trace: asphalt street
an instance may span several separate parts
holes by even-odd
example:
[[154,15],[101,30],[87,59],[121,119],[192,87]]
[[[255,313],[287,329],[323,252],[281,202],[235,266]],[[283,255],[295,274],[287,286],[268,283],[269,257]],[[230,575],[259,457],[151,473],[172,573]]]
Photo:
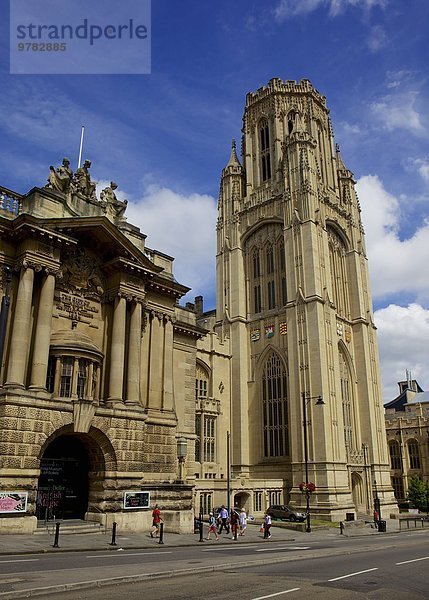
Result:
[[[335,530],[309,534],[273,529],[273,539],[263,540],[255,530],[245,539],[240,539],[236,542],[225,536],[218,542],[198,543],[198,536],[178,536],[177,545],[169,544],[161,545],[149,538],[145,548],[125,547],[131,540],[124,537],[118,539],[124,543],[116,547],[99,551],[90,548],[81,552],[54,552],[13,554],[3,553],[0,557],[0,600],[25,597],[42,592],[42,588],[55,593],[64,592],[70,586],[86,588],[86,597],[96,598],[97,587],[102,586],[106,594],[105,585],[121,581],[121,590],[131,582],[137,588],[143,584],[147,600],[147,585],[154,586],[153,577],[166,577],[169,584],[158,580],[156,586],[163,590],[161,596],[154,593],[153,598],[164,598],[170,585],[175,591],[177,598],[210,597],[205,595],[181,595],[182,587],[172,583],[171,577],[180,577],[180,583],[184,574],[192,573],[197,575],[197,580],[211,581],[214,573],[236,572],[234,577],[246,571],[251,579],[255,573],[264,581],[262,589],[272,580],[285,577],[293,581],[298,573],[302,584],[294,594],[308,585],[342,589],[348,576],[334,584],[328,580],[357,572],[361,574],[353,577],[368,577],[370,581],[380,581],[389,571],[391,564],[400,562],[404,578],[423,571],[424,590],[429,589],[429,579],[424,572],[427,568],[426,547],[429,540],[429,529],[387,534],[363,531],[350,537],[341,535]],[[400,586],[395,586],[394,593],[400,593]],[[247,589],[247,584],[242,583],[241,590]],[[85,538],[95,544],[95,538]],[[184,589],[188,589],[185,576]],[[375,556],[380,563],[375,565]],[[243,598],[254,598],[246,594]]]
[[[227,546],[214,548],[187,548],[186,555],[181,556],[182,575],[173,578],[151,579],[103,587],[63,592],[63,600],[82,600],[87,597],[96,600],[115,600],[119,594],[127,596],[127,600],[141,600],[142,596],[147,600],[195,600],[203,598],[209,600],[261,600],[285,596],[298,600],[307,600],[317,594],[318,600],[357,599],[392,600],[420,600],[429,597],[429,580],[428,569],[429,559],[428,536],[426,532],[387,537],[382,540],[372,539],[333,540],[329,543],[316,543],[311,541],[306,545],[279,542],[262,547],[258,545]],[[156,556],[146,552],[123,555],[124,565],[135,564],[139,560],[150,561],[152,571],[165,569],[169,560],[177,563],[179,553],[184,549],[160,550]],[[191,571],[208,562],[213,567],[211,571],[188,574],[183,574],[186,566]],[[98,557],[99,563],[87,568],[97,568],[105,562],[107,554]],[[245,559],[256,555],[261,557],[248,566]],[[80,558],[89,562],[93,557],[85,554]],[[118,566],[117,555],[111,555]],[[74,564],[75,556],[69,558]],[[51,598],[42,594],[40,598]]]

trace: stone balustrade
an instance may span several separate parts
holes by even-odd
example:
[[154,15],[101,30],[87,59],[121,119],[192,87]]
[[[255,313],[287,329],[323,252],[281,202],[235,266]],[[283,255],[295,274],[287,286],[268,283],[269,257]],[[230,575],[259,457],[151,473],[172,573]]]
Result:
[[21,206],[22,196],[0,185],[0,210],[5,211],[14,215],[18,215],[21,211],[22,205]]

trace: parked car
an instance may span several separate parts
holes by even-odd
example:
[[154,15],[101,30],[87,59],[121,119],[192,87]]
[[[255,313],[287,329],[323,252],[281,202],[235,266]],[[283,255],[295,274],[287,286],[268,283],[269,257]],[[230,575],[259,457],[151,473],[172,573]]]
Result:
[[268,508],[267,512],[273,519],[286,520],[293,522],[297,521],[302,522],[306,519],[306,513],[300,511],[296,509],[290,505],[272,505]]

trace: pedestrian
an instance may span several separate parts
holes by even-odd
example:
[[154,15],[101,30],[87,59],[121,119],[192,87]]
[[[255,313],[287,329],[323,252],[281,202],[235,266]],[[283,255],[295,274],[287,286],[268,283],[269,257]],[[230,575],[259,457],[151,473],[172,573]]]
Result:
[[271,518],[269,514],[267,513],[265,513],[264,520],[264,539],[269,539],[271,536],[270,530],[271,526]]
[[232,540],[237,540],[238,529],[239,523],[239,516],[238,512],[234,509],[231,510],[230,521],[232,536]]
[[374,520],[375,528],[378,529],[379,521],[379,512],[376,510],[374,510]]
[[219,513],[219,521],[220,523],[219,534],[221,533],[223,528],[225,528],[226,534],[229,534],[230,528],[229,529],[228,516],[228,512],[225,506],[226,505],[222,505],[220,510]]
[[205,539],[210,540],[210,536],[212,532],[213,534],[214,532],[216,541],[218,541],[219,537],[217,531],[217,527],[216,520],[212,512],[210,512],[209,515],[209,525],[207,537],[208,538]]
[[159,535],[160,525],[163,521],[161,517],[161,513],[159,508],[157,504],[156,504],[152,512],[152,528],[150,534],[151,538],[155,537],[159,537]]
[[245,531],[247,527],[247,516],[246,512],[244,508],[242,508],[240,513],[239,515],[240,533],[239,532],[240,537],[245,535]]

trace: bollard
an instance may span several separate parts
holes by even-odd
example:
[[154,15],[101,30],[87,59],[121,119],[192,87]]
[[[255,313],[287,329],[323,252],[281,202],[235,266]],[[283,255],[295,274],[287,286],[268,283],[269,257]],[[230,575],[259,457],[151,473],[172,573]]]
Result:
[[343,535],[344,527],[344,523],[342,522],[341,521],[339,526],[340,528],[340,534]]
[[203,516],[200,512],[199,517],[199,533],[200,535],[199,542],[204,542],[203,535]]
[[112,529],[112,537],[110,545],[112,546],[116,546],[116,536],[117,522],[113,522]]
[[159,544],[164,544],[163,538],[164,528],[164,524],[162,521],[160,524],[160,532],[159,536],[160,536],[159,540]]
[[59,537],[60,523],[56,523],[55,535],[53,547],[55,548],[59,548]]

